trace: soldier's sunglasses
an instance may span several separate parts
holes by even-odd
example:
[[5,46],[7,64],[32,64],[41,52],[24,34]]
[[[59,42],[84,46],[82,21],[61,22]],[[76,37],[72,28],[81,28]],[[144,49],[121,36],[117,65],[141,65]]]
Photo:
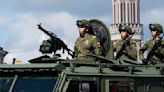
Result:
[[120,25],[119,28],[119,32],[122,33],[120,32],[125,32],[125,26],[124,25]]
[[82,21],[78,20],[77,19],[76,25],[77,23],[78,28],[84,28],[85,27]]
[[118,31],[121,33],[122,32],[125,32],[125,29],[123,29]]
[[157,30],[150,30],[151,32],[155,32]]

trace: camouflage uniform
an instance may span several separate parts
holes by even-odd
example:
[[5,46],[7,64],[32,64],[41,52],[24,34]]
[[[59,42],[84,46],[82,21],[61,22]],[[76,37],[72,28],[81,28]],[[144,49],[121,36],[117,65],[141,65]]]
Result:
[[[155,45],[155,44],[157,41],[153,40],[155,39],[150,39],[152,40],[147,41],[141,48],[139,52],[140,59],[141,59],[144,64],[156,64],[160,62],[164,62],[164,40],[160,39],[159,41],[158,39],[158,45],[159,46],[155,47],[154,51],[151,56],[150,53]],[[150,24],[150,26],[153,25],[154,27],[154,29],[150,28],[150,30],[155,30],[159,32],[159,34],[163,33],[163,29],[161,25],[159,24]],[[145,60],[144,56],[144,52],[147,51],[147,57]]]
[[83,59],[92,58],[88,56],[88,54],[92,54],[101,55],[102,52],[101,51],[100,43],[97,39],[95,35],[94,37],[93,31],[91,31],[92,29],[91,30],[91,25],[89,21],[85,20],[78,20],[77,22],[77,26],[80,28],[85,28],[89,31],[85,32],[85,33],[83,37],[80,36],[76,41],[75,44],[74,50],[75,54],[74,57],[79,59]]
[[76,40],[74,49],[75,53],[75,58],[82,59],[89,58],[89,56],[87,56],[87,54],[92,53],[92,54],[101,55],[101,50],[99,46],[98,45],[99,42],[98,41],[96,37],[97,36],[89,35],[91,34],[87,34],[83,37],[85,38],[82,38],[80,37]]
[[[136,44],[130,40],[125,41],[126,43],[125,42],[124,44],[124,40],[123,40],[116,42],[117,43],[113,46],[115,53],[116,51],[116,59],[122,60],[126,59],[137,60],[137,53]],[[132,29],[130,27],[126,26],[123,27],[126,27],[122,29],[120,28],[119,27],[120,34],[121,32],[121,30],[126,31],[128,34],[129,35],[125,38],[128,38],[130,34],[131,36],[132,34]],[[122,54],[119,54],[120,53]]]
[[[162,39],[160,45],[158,48],[155,49],[159,52],[157,53],[161,55],[159,56],[160,55],[155,55],[155,53],[152,57],[151,56],[149,60],[150,60],[152,64],[155,64],[159,62],[164,62],[164,42]],[[152,39],[152,40],[147,41],[141,48],[139,52],[140,59],[144,62],[143,63],[145,62],[142,60],[146,59],[144,57],[144,53],[147,49],[147,53],[151,53],[150,52],[152,49],[155,43],[155,40]],[[160,56],[163,55],[163,57]]]
[[[119,59],[126,59],[137,60],[137,53],[136,44],[134,42],[130,41],[130,43],[125,45],[125,48],[122,52],[121,56],[119,56]],[[123,43],[123,41],[121,41],[117,42],[114,46],[114,51],[116,52],[116,56],[117,55],[121,48]]]

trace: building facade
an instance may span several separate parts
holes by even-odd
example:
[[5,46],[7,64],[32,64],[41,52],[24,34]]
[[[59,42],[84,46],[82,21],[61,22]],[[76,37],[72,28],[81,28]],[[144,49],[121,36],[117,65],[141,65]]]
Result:
[[131,27],[134,32],[135,30],[135,33],[133,37],[132,36],[132,40],[138,43],[139,44],[141,44],[141,40],[143,39],[143,26],[144,25],[140,24],[140,1],[138,0],[112,0],[113,16],[113,24],[110,25],[110,30],[111,38],[113,42],[114,43],[119,40],[121,40],[121,39],[118,29],[120,24],[123,24]]

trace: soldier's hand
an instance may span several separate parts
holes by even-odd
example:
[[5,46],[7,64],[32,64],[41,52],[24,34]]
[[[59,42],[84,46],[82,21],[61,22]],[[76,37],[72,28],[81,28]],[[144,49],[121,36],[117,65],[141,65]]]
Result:
[[155,42],[155,46],[158,47],[160,46],[161,41],[160,40],[156,40]]
[[149,60],[145,59],[143,59],[142,62],[144,65],[148,65],[149,64]]
[[125,43],[126,45],[130,45],[130,41],[128,40],[126,40]]
[[125,50],[123,50],[122,53],[127,54],[127,51]]
[[159,52],[159,50],[157,49],[153,52],[156,54],[160,53]]
[[123,42],[121,49],[124,50],[125,50],[126,44],[126,42]]

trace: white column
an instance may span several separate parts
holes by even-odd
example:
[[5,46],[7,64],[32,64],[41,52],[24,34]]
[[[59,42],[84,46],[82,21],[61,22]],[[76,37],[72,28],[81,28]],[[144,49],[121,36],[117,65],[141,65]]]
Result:
[[134,16],[134,2],[130,3],[132,4],[132,21],[134,24],[134,19],[135,21]]
[[125,8],[124,3],[126,2],[123,2],[122,5],[122,20],[125,24]]
[[135,22],[138,23],[138,11],[137,0],[135,2]]
[[115,23],[115,15],[114,4],[114,0],[113,0],[112,4],[113,10],[112,8],[113,12],[112,10],[113,14],[113,23]]
[[118,15],[119,19],[118,17],[118,23],[121,23],[121,2],[118,2],[118,11],[119,9],[118,13],[119,11],[119,17]]
[[126,1],[125,2],[125,13],[126,19],[125,17],[125,22],[128,23],[128,5]]
[[131,12],[132,8],[131,6],[131,2],[129,0],[129,22],[132,22],[131,18],[132,18]]
[[116,22],[115,20],[116,24],[118,21],[117,22],[118,18],[118,10],[117,5],[118,7],[117,2],[115,2],[115,15],[116,13],[115,18]]
[[138,2],[137,6],[138,4],[138,23],[140,23],[140,4]]

